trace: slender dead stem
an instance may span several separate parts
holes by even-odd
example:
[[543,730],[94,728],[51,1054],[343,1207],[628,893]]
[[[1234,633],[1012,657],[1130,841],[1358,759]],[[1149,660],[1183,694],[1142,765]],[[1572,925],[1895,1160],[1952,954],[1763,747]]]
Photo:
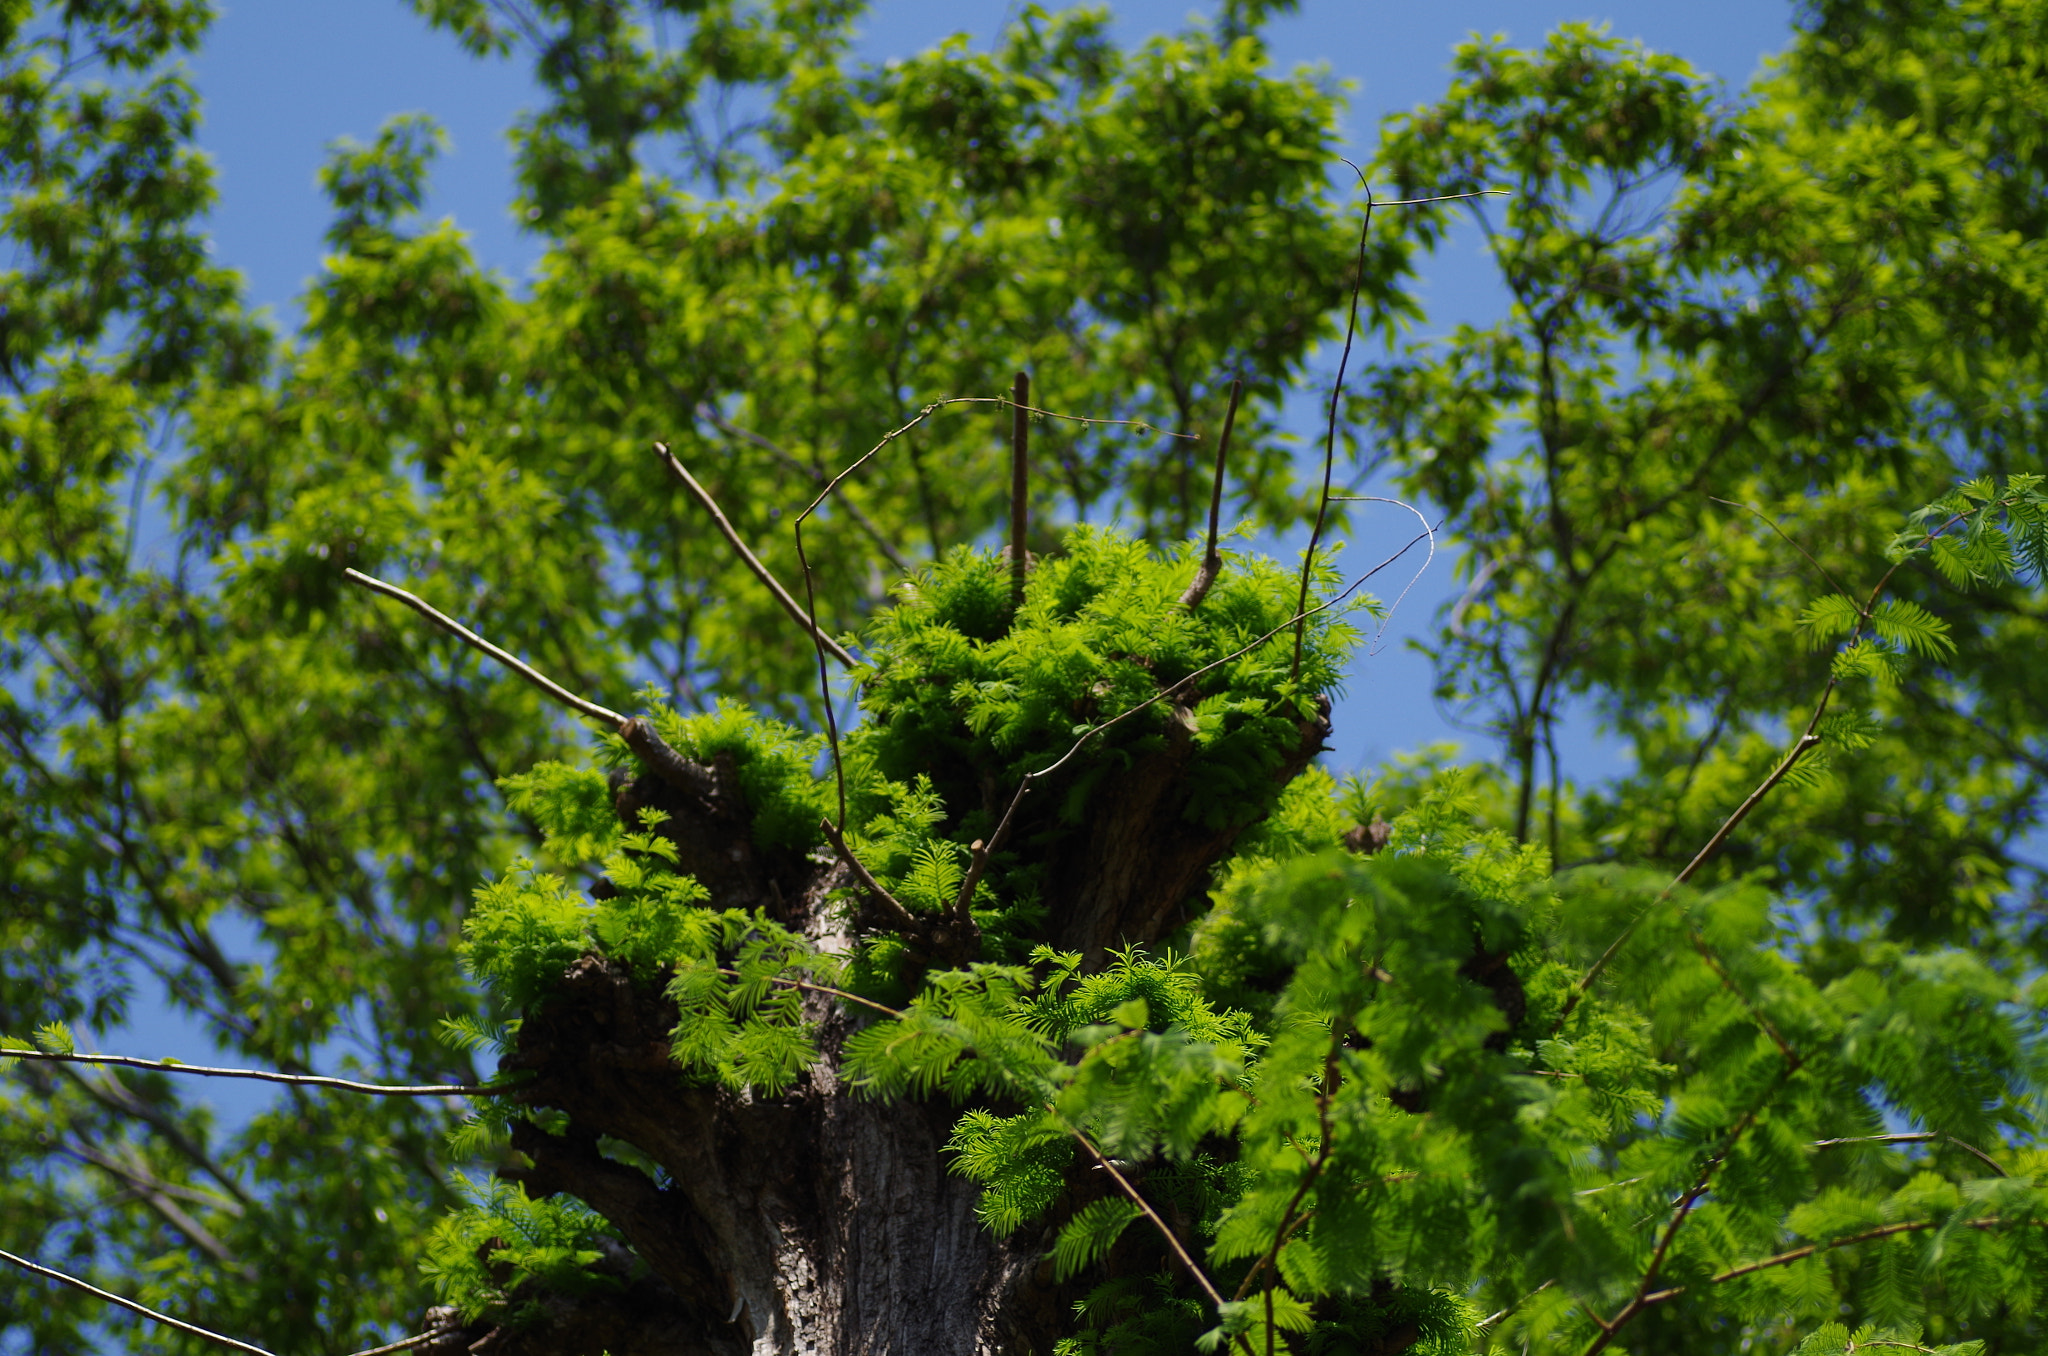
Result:
[[[160,1325],[180,1331],[226,1348],[247,1353],[251,1356],[273,1356],[267,1350],[162,1313],[131,1299],[99,1288],[83,1280],[0,1249],[0,1259],[21,1269],[86,1293],[102,1301],[137,1313]],[[352,1353],[351,1356],[380,1356],[424,1345],[444,1335],[446,1330],[435,1330],[408,1337],[396,1342]]]
[[[768,983],[831,997],[862,1006],[888,1017],[901,1020],[906,1014],[902,1011],[850,992],[830,986],[783,976],[772,976],[767,978]],[[717,973],[734,978],[745,978],[738,970],[722,966],[715,969]]]
[[[1220,1312],[1225,1302],[1220,1292],[1206,1273],[1194,1260],[1178,1237],[1154,1209],[1117,1168],[1080,1129],[1066,1122],[1049,1103],[1046,1109],[1066,1133],[1076,1140],[1103,1170],[1107,1172],[1121,1191],[1153,1225],[1211,1303]],[[1248,1355],[1252,1356],[1248,1341],[1240,1333],[1237,1339]]]
[[6,1048],[0,1050],[0,1068],[15,1059],[66,1064],[115,1066],[194,1076],[244,1079],[364,1094],[403,1097],[460,1096],[466,1097],[503,1095],[515,1092],[517,1088],[451,1084],[423,1085],[384,1085],[316,1075],[295,1074],[255,1069],[200,1066],[169,1059],[154,1060],[117,1055],[64,1053]]
[[1192,610],[1204,599],[1220,573],[1221,562],[1218,547],[1221,505],[1226,480],[1227,456],[1243,389],[1243,382],[1241,378],[1232,380],[1228,406],[1215,458],[1210,498],[1205,551],[1196,576],[1179,600],[1182,607]]
[[[698,416],[729,437],[744,441],[765,451],[781,465],[822,485],[829,478],[821,470],[797,457],[759,433],[733,424],[708,403],[700,403],[696,409]],[[840,501],[849,515],[897,571],[907,575],[915,568],[876,523],[851,498]]]
[[818,625],[814,575],[804,546],[803,525],[843,482],[881,453],[891,443],[920,425],[939,410],[956,405],[1015,405],[1019,413],[1091,425],[1130,427],[1171,437],[1192,437],[1184,434],[1170,433],[1138,420],[1093,418],[1040,409],[1001,396],[985,397],[956,396],[944,398],[924,405],[912,419],[884,434],[876,444],[828,480],[811,502],[796,516],[792,528],[806,593],[805,627],[817,645],[821,701],[834,774],[837,800],[836,827],[843,833],[846,816],[845,778],[822,632]]
[[657,442],[652,445],[669,467],[705,508],[724,537],[741,560],[769,591],[783,609],[816,644],[829,653],[845,668],[855,667],[859,661],[842,646],[820,632],[815,622],[786,590],[742,539],[710,493],[688,470],[664,443]]
[[502,664],[558,702],[588,717],[617,727],[625,723],[626,717],[568,691],[535,669],[439,611],[413,593],[346,566],[343,572],[351,581],[403,603],[427,618],[439,627]]
[[1333,495],[1333,501],[1344,502],[1382,503],[1402,508],[1414,515],[1421,524],[1429,545],[1428,552],[1423,563],[1387,610],[1375,632],[1372,654],[1378,652],[1381,640],[1406,597],[1427,571],[1433,560],[1436,549],[1436,531],[1442,524],[1442,519],[1435,525],[1430,524],[1425,515],[1415,506],[1397,498],[1367,495]]
[[[1729,1269],[1709,1277],[1706,1284],[1719,1284],[1764,1270],[1792,1264],[1821,1253],[1865,1242],[1874,1241],[1909,1233],[1924,1232],[1943,1227],[1943,1222],[1936,1220],[1915,1220],[1884,1225],[1857,1234],[1826,1242],[1807,1245]],[[1967,1228],[1988,1229],[2007,1227],[2012,1222],[1993,1216],[1953,1222]],[[1644,1306],[1665,1302],[1686,1293],[1688,1287],[1678,1286],[1644,1296]],[[2040,1227],[2041,1221],[2026,1221]]]
[[849,868],[863,887],[890,916],[892,924],[907,931],[918,928],[918,918],[890,892],[879,881],[851,850],[840,828],[827,819],[821,819],[820,828],[831,843],[837,855]]
[[1013,391],[1011,509],[1010,535],[1011,595],[1012,613],[1020,611],[1023,605],[1027,571],[1028,488],[1029,472],[1029,376],[1021,371],[1015,375]]
[[[1375,201],[1362,173],[1354,164],[1366,193],[1366,207],[1357,245],[1354,280],[1350,292],[1344,344],[1330,398],[1321,488],[1315,521],[1303,560],[1296,612],[1302,614],[1306,606],[1316,553],[1326,523],[1334,468],[1334,441],[1346,372],[1355,339],[1359,298],[1362,290],[1371,218]],[[1290,678],[1298,678],[1305,637],[1306,619],[1304,615],[1296,626]]]

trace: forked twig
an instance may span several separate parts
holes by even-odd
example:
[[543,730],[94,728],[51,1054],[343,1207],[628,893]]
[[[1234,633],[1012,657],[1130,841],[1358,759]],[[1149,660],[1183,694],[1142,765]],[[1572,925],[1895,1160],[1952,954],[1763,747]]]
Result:
[[[1334,443],[1339,410],[1348,363],[1355,340],[1359,299],[1362,289],[1371,219],[1375,201],[1361,169],[1352,165],[1366,192],[1366,205],[1356,252],[1356,270],[1349,298],[1345,340],[1330,398],[1321,488],[1315,521],[1303,559],[1297,603],[1297,614],[1306,606],[1315,557],[1327,519],[1334,468]],[[1305,636],[1306,617],[1296,627],[1290,679],[1298,679]]]
[[[1348,361],[1354,345],[1359,299],[1362,292],[1371,219],[1376,206],[1396,207],[1465,200],[1484,196],[1509,195],[1506,189],[1489,189],[1380,203],[1374,198],[1364,172],[1347,158],[1342,161],[1353,169],[1367,198],[1356,254],[1356,269],[1349,297],[1345,341],[1331,395],[1327,422],[1322,482],[1315,522],[1303,561],[1296,613],[1305,607],[1316,552],[1325,526],[1334,470],[1334,441]],[[1305,634],[1305,617],[1296,632],[1290,677],[1298,678]]]
[[506,1095],[515,1092],[517,1088],[451,1084],[429,1085],[385,1085],[317,1075],[295,1074],[266,1070],[193,1065],[172,1059],[153,1060],[120,1055],[65,1053],[0,1047],[0,1067],[15,1059],[66,1064],[113,1066],[195,1076],[244,1079],[365,1094],[404,1097],[457,1096],[469,1097]]
[[[814,576],[804,544],[803,524],[843,482],[877,456],[892,442],[914,429],[939,410],[956,405],[1017,405],[1011,398],[1002,396],[955,396],[939,399],[922,407],[912,419],[884,434],[871,448],[829,479],[810,503],[796,516],[792,528],[806,592],[806,614],[814,641],[822,637],[817,622]],[[837,800],[837,829],[843,834],[846,816],[845,779],[824,648],[820,645],[818,651],[821,702],[835,779]],[[1025,406],[1017,406],[1023,413],[1087,425],[1124,426],[1177,438],[1191,438],[1195,436],[1168,432],[1140,420],[1094,418]]]
[[664,443],[657,441],[653,446],[672,471],[700,502],[734,551],[748,568],[763,584],[790,617],[819,647],[828,652],[846,668],[854,668],[859,662],[850,652],[822,632],[814,621],[787,591],[743,540],[708,490],[696,479]]

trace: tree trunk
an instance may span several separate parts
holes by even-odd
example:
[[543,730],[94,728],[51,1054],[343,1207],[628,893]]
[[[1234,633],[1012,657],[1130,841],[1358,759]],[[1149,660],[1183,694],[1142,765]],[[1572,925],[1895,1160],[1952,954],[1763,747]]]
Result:
[[[512,1145],[529,1163],[499,1172],[537,1197],[568,1192],[603,1214],[633,1251],[599,1263],[624,1283],[619,1288],[545,1300],[538,1318],[516,1328],[472,1327],[427,1350],[472,1350],[500,1356],[656,1356],[1047,1353],[1070,1325],[1074,1298],[1044,1263],[1047,1223],[999,1239],[973,1218],[978,1186],[948,1172],[942,1148],[960,1109],[941,1103],[881,1103],[839,1083],[837,1048],[861,1020],[819,995],[805,999],[824,1055],[787,1094],[769,1098],[686,1084],[669,1058],[677,1012],[657,977],[640,977],[591,954],[573,965],[559,989],[525,1019],[503,1068],[530,1074],[519,1101],[554,1113],[559,1134],[519,1121]],[[1106,780],[1091,800],[1108,808],[1074,836],[1047,873],[1058,893],[1046,940],[1098,960],[1110,945],[1147,945],[1180,922],[1214,866],[1256,814],[1222,832],[1185,823],[1190,742],[1184,722],[1174,721],[1166,745]],[[845,947],[843,915],[829,901],[854,883],[841,862],[758,852],[730,768],[662,765],[661,772],[614,778],[616,806],[627,824],[647,805],[669,812],[662,831],[678,846],[680,870],[698,877],[721,907],[758,907],[828,949]],[[1295,777],[1321,747],[1329,725],[1322,717],[1301,723],[1299,745],[1274,773],[1280,784]]]

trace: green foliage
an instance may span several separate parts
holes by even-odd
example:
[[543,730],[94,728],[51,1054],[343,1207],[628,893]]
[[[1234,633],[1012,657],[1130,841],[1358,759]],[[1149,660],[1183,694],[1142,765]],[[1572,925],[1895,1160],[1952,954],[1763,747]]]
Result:
[[441,1220],[426,1240],[421,1266],[442,1302],[455,1308],[467,1322],[487,1315],[516,1326],[535,1315],[538,1293],[578,1294],[618,1285],[618,1279],[589,1269],[602,1255],[595,1244],[611,1236],[602,1217],[575,1200],[553,1197],[533,1201],[518,1187],[492,1180],[469,1191],[467,1203]]
[[[946,805],[965,807],[962,833],[991,832],[1002,805],[985,803],[976,779],[991,772],[1007,785],[1050,766],[1092,727],[1136,711],[1091,742],[1087,772],[1069,781],[1059,812],[1064,823],[1075,822],[1100,771],[1157,742],[1168,722],[1184,718],[1196,747],[1189,817],[1211,826],[1261,819],[1277,791],[1270,773],[1296,738],[1305,702],[1337,685],[1356,634],[1337,608],[1311,618],[1301,672],[1291,674],[1295,576],[1262,559],[1228,552],[1223,574],[1197,610],[1177,605],[1198,563],[1192,546],[1163,554],[1118,533],[1081,527],[1067,537],[1062,553],[1042,559],[1029,578],[1022,608],[1009,616],[1009,567],[995,554],[963,550],[900,586],[897,604],[879,614],[868,636],[868,663],[859,673],[868,723],[849,740],[849,749],[890,779],[929,775]],[[1186,683],[1187,716],[1156,698]],[[1316,582],[1332,593],[1333,576],[1323,571]]]

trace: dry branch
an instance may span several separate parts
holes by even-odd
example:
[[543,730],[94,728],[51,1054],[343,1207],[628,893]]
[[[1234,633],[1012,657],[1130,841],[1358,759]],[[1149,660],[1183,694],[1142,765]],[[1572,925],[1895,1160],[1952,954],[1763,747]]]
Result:
[[[131,1299],[106,1291],[78,1278],[0,1249],[0,1259],[26,1271],[79,1290],[103,1301],[139,1314],[158,1324],[192,1335],[226,1348],[247,1353],[251,1356],[273,1356],[267,1350],[162,1313]],[[396,1342],[352,1353],[351,1356],[380,1356],[424,1345],[444,1335],[442,1331],[430,1331],[405,1338]]]
[[514,1089],[454,1084],[418,1085],[385,1085],[316,1075],[294,1074],[266,1070],[192,1065],[172,1059],[153,1060],[119,1055],[63,1053],[9,1048],[0,1050],[0,1067],[15,1059],[66,1064],[107,1065],[187,1075],[246,1079],[367,1094],[409,1097],[448,1096],[493,1096],[506,1094]]
[[822,632],[814,618],[802,608],[743,541],[713,497],[691,474],[665,444],[657,442],[653,446],[670,468],[706,509],[729,544],[742,561],[768,589],[785,611],[820,649],[831,654],[843,667],[852,668],[860,662],[850,652]]
[[403,589],[346,566],[343,573],[350,580],[407,605],[446,631],[493,658],[560,703],[590,718],[603,721],[615,728],[625,724],[626,717],[568,691],[532,667],[436,609],[417,596]]
[[1227,456],[1243,389],[1242,378],[1231,381],[1229,402],[1216,454],[1212,479],[1205,552],[1196,576],[1180,599],[1181,606],[1191,610],[1199,605],[1213,585],[1220,572],[1221,563],[1218,548],[1220,511],[1227,468]]

